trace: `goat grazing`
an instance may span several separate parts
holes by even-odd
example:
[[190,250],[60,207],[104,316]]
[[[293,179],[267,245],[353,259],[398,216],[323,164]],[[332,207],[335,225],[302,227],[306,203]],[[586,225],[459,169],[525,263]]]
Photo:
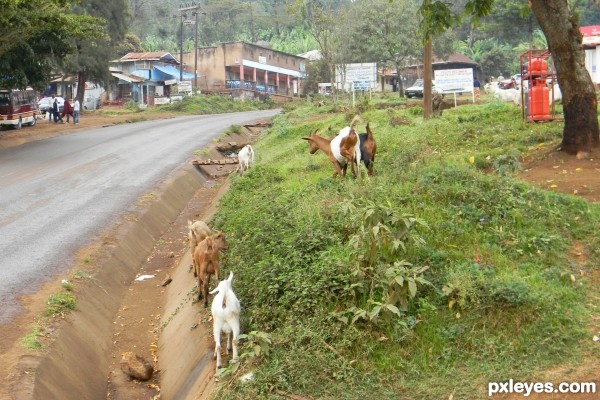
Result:
[[194,260],[194,252],[196,247],[198,243],[211,234],[211,230],[210,229],[205,222],[200,220],[192,222],[193,221],[188,220],[188,236],[190,247],[190,253],[192,256],[192,263],[194,272],[194,276],[197,276],[196,267]]
[[367,173],[369,177],[375,175],[374,169],[374,165],[376,150],[377,146],[368,122],[366,128],[366,133],[359,134],[359,138],[361,159],[367,169]]
[[238,173],[241,175],[253,165],[254,161],[254,151],[251,145],[248,144],[241,149],[238,154],[238,162],[239,160]]
[[333,164],[337,172],[333,175],[345,176],[347,169],[347,165],[350,164],[353,176],[356,176],[355,165],[360,173],[360,163],[361,159],[360,144],[354,126],[360,117],[356,116],[349,127],[342,128],[336,137],[330,140],[319,136],[314,130],[309,137],[304,137],[301,139],[309,141],[309,150],[310,154],[314,154],[319,149],[326,153],[328,157]]
[[[221,346],[220,335],[222,331],[226,333],[227,339],[226,350],[226,354],[229,354],[229,350],[233,347],[233,353],[232,362],[237,362],[238,358],[238,350],[237,346],[240,329],[240,324],[239,320],[241,311],[240,303],[232,289],[233,272],[230,272],[229,278],[219,282],[217,287],[209,293],[216,294],[211,305],[211,311],[213,319],[213,331],[215,343],[214,357],[216,357],[216,372],[222,366],[221,357]],[[230,337],[233,332],[233,338]]]
[[208,236],[197,245],[193,255],[195,271],[195,274],[198,278],[199,293],[198,294],[198,302],[204,295],[204,306],[208,307],[208,290],[210,278],[213,273],[218,283],[219,279],[219,251],[224,250],[228,248],[228,243],[223,233],[219,231],[212,236]]

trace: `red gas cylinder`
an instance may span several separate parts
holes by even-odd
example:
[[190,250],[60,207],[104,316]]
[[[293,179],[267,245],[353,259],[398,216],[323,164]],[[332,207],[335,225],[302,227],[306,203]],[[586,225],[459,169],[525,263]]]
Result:
[[547,72],[547,63],[545,59],[538,57],[534,57],[536,58],[531,58],[528,64],[528,74],[531,75],[538,75],[543,74]]
[[535,80],[533,85],[530,89],[528,93],[529,109],[529,113],[531,120],[536,121],[550,120],[549,109],[549,91],[543,79]]

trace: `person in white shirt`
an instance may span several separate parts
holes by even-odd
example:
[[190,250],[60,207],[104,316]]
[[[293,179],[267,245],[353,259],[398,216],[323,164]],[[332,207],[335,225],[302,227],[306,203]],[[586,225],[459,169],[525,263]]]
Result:
[[80,104],[78,99],[75,99],[75,101],[73,105],[73,115],[74,123],[75,125],[79,123],[80,109]]

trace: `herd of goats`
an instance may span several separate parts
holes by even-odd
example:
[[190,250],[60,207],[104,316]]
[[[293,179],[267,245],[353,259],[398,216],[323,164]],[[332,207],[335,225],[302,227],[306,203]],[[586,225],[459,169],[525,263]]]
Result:
[[[237,362],[238,356],[238,339],[240,331],[240,324],[239,320],[241,309],[239,301],[232,288],[233,271],[226,280],[219,281],[219,252],[228,249],[228,243],[223,232],[219,231],[213,234],[205,221],[198,220],[193,222],[188,220],[188,236],[194,276],[198,278],[198,301],[203,300],[204,307],[208,307],[208,294],[215,294],[211,306],[211,312],[213,319],[213,331],[215,343],[214,356],[216,360],[216,370],[222,367],[220,335],[222,331],[227,335],[226,355],[233,347],[233,356],[231,362]],[[357,134],[355,127],[360,118],[356,116],[349,126],[342,128],[333,139],[327,139],[313,131],[310,136],[301,138],[308,141],[310,154],[314,154],[319,149],[326,154],[336,170],[334,176],[345,176],[348,165],[350,165],[353,176],[361,175],[361,160],[366,167],[368,176],[374,176],[374,165],[376,149],[376,143],[368,123],[366,127],[366,133]],[[246,145],[238,152],[238,164],[237,172],[241,175],[251,167],[254,162],[254,151],[251,145]],[[218,283],[217,287],[209,292],[209,282],[212,275]]]

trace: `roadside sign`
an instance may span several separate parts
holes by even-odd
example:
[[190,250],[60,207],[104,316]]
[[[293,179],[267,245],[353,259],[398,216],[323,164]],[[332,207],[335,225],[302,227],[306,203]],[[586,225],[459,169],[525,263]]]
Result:
[[192,91],[192,85],[191,81],[182,81],[178,83],[178,91],[179,93],[190,92]]
[[353,83],[353,90],[356,91],[369,90],[371,87],[371,81],[369,80],[354,80]]
[[444,93],[463,92],[473,92],[473,68],[464,68],[462,69],[434,70],[436,88],[442,89]]

